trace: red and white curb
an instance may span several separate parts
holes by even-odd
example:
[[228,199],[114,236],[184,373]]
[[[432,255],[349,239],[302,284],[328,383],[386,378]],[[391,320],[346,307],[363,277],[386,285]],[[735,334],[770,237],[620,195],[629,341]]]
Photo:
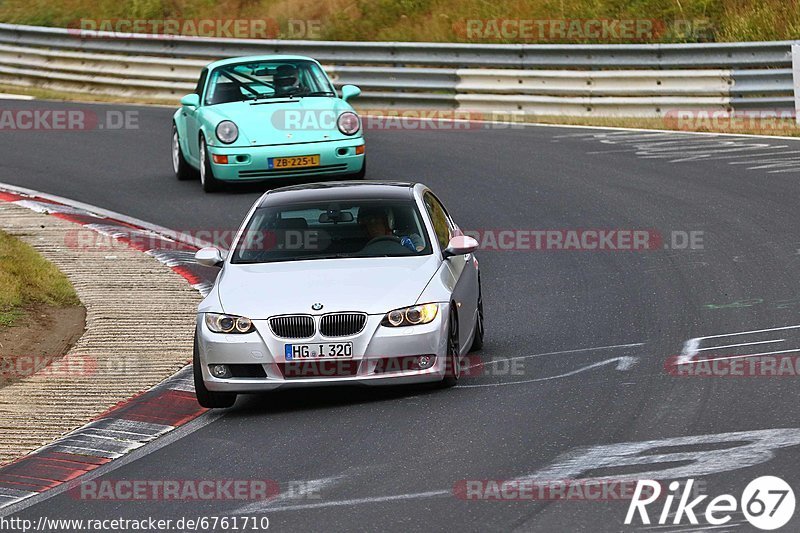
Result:
[[[0,510],[11,505],[70,481],[134,450],[198,417],[208,410],[199,406],[194,395],[191,367],[188,366],[151,389],[114,406],[84,426],[22,458],[0,468]],[[76,202],[0,183],[0,200],[77,223],[90,230],[115,239],[152,256],[183,277],[204,296],[210,290],[218,271],[198,264],[194,260],[193,254],[203,243],[195,242],[172,235],[165,229],[121,215]]]

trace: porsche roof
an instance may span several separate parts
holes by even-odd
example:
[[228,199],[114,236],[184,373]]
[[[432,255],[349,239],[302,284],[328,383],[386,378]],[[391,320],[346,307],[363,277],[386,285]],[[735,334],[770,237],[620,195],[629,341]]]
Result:
[[260,55],[236,57],[219,60],[208,64],[206,68],[210,70],[221,66],[239,64],[253,63],[267,61],[291,61],[302,60],[311,61],[317,63],[317,61],[310,57],[297,55],[282,55],[274,54],[272,55]]

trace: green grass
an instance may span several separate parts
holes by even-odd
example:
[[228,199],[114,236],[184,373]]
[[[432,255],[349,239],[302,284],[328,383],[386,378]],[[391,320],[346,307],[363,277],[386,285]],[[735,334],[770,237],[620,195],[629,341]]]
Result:
[[0,230],[0,326],[6,327],[11,325],[24,314],[26,308],[35,304],[42,304],[61,307],[80,305],[80,301],[66,276],[28,245]]
[[6,311],[0,311],[0,328],[5,327],[9,327],[13,325],[16,320],[25,315],[25,313],[18,309],[13,309]]
[[[649,42],[739,41],[800,39],[800,0],[569,0],[389,0],[220,0],[61,0],[4,0],[0,5],[0,20],[4,22],[77,28],[80,19],[138,19],[153,20],[176,19],[271,19],[277,22],[284,38],[384,41],[391,40],[410,41],[537,42],[531,38],[478,39],[466,36],[463,30],[468,19],[530,19],[534,20],[565,19],[650,19],[664,23]],[[320,21],[320,30],[311,34],[289,34],[288,20]],[[615,42],[607,37],[596,39],[579,36],[556,42]],[[675,20],[688,21],[696,31],[687,31],[687,23],[675,24]]]

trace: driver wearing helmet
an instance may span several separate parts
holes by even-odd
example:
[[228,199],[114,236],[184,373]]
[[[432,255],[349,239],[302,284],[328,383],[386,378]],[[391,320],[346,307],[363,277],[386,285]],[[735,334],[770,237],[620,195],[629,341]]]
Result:
[[398,240],[400,244],[412,251],[417,252],[423,250],[425,247],[423,239],[417,234],[413,233],[405,235],[397,235],[393,230],[393,218],[391,208],[375,207],[361,207],[358,213],[358,223],[365,231],[371,240],[381,237],[392,237]]
[[305,88],[301,86],[297,66],[289,64],[286,64],[277,66],[273,79],[274,87],[276,96],[289,96],[301,93]]

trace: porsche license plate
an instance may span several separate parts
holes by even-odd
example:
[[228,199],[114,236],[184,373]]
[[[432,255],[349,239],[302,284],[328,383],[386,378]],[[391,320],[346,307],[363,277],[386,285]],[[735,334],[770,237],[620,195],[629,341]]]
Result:
[[285,361],[291,361],[323,360],[332,359],[347,359],[353,357],[353,346],[351,342],[345,343],[329,343],[307,344],[285,344]]
[[268,169],[287,169],[294,168],[315,167],[320,165],[320,157],[319,153],[314,155],[309,155],[286,157],[282,157],[268,158]]

